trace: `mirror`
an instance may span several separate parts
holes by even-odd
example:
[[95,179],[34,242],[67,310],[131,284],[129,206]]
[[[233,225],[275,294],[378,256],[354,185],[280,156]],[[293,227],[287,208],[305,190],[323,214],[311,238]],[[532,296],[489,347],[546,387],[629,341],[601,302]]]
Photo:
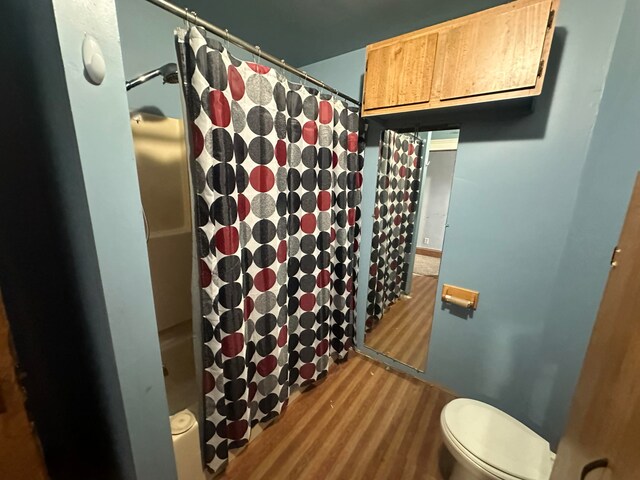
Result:
[[447,216],[458,142],[459,130],[426,131],[413,133],[400,133],[386,129],[381,136],[378,164],[376,203],[374,211],[372,249],[367,287],[367,314],[364,345],[388,357],[420,370],[425,369],[435,305],[439,304],[437,288],[445,235]]

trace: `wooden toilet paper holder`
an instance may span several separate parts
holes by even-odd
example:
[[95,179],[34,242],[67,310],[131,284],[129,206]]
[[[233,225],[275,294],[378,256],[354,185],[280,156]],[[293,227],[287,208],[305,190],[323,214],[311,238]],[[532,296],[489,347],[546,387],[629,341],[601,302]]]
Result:
[[479,292],[447,284],[443,284],[442,291],[442,301],[448,303],[464,308],[476,310],[479,297]]

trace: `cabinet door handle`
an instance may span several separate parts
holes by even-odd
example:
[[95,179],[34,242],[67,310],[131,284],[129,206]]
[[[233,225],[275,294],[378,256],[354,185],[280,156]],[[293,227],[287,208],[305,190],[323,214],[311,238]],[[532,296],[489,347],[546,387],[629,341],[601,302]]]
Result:
[[590,462],[583,467],[580,479],[585,480],[588,474],[595,469],[604,468],[608,467],[608,459],[605,458],[596,460]]

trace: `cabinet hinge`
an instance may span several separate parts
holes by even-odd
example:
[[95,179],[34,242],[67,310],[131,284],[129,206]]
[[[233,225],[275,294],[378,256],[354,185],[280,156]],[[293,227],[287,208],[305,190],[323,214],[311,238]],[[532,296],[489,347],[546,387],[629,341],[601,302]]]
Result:
[[545,61],[543,60],[541,60],[539,66],[537,74],[537,77],[541,77],[544,69]]
[[550,10],[549,16],[548,18],[547,29],[550,29],[553,23],[555,15],[555,10]]

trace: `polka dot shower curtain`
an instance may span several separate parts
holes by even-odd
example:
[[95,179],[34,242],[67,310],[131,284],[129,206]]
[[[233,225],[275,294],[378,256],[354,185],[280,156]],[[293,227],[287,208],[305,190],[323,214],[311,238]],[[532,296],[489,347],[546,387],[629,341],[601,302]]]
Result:
[[369,281],[366,328],[370,330],[381,320],[386,310],[399,299],[402,293],[406,291],[409,265],[408,261],[414,245],[414,228],[418,206],[420,185],[422,141],[413,135],[407,134],[400,134],[387,129],[382,135],[379,155],[377,187]]
[[203,334],[205,416],[203,423],[206,462],[215,472],[226,462],[229,449],[246,445],[253,425],[274,418],[285,409],[291,390],[326,376],[330,355],[343,356],[353,344],[355,332],[355,306],[360,228],[360,205],[364,142],[359,142],[359,109],[314,89],[288,81],[280,72],[268,66],[237,60],[199,28],[178,34],[177,46],[191,141],[191,164]]

